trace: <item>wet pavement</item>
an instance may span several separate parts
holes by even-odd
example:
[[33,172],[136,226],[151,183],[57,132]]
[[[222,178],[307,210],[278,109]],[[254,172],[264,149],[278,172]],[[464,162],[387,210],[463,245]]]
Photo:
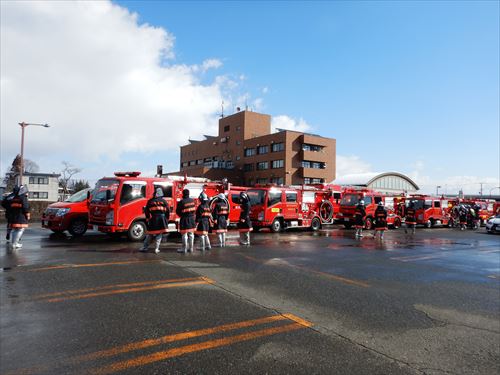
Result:
[[316,232],[254,233],[251,247],[237,246],[237,233],[230,233],[227,248],[177,255],[180,239],[174,236],[163,243],[161,254],[137,252],[140,245],[92,232],[80,238],[53,234],[34,225],[25,232],[22,249],[10,253],[4,241],[5,231],[1,229],[0,280],[1,301],[0,336],[0,374],[163,374],[167,373],[218,374],[272,373],[327,374],[399,374],[414,373],[437,374],[500,374],[500,236],[487,235],[483,231],[459,231],[447,229],[419,229],[415,236],[406,236],[403,230],[388,231],[383,242],[366,233],[363,239],[354,239],[354,232],[334,227]]

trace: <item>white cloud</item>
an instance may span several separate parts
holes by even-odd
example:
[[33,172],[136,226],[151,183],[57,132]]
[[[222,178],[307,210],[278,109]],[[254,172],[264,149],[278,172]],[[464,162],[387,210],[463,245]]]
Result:
[[262,90],[263,95],[264,94],[267,94],[269,92],[269,88],[268,87],[264,87]]
[[351,155],[347,156],[341,155],[336,155],[336,173],[338,177],[353,174],[373,172],[371,165],[363,160],[359,156]]
[[271,125],[272,129],[272,132],[274,132],[278,129],[284,129],[302,132],[307,132],[311,131],[312,127],[301,118],[297,120],[285,115],[273,116]]
[[[189,138],[216,131],[217,115],[227,80],[218,77],[212,84],[201,84],[192,67],[175,63],[174,36],[164,29],[137,22],[138,16],[108,1],[90,2],[54,2],[25,1],[21,2],[1,2],[1,156],[3,161],[12,159],[19,148],[20,132],[17,123],[22,121],[51,124],[51,129],[27,128],[26,144],[30,158],[35,160],[46,157],[48,153],[61,154],[60,159],[98,160],[104,157],[117,159],[124,152],[148,152],[166,150],[175,150]],[[221,67],[222,63],[216,59],[208,59],[201,63],[200,71]]]

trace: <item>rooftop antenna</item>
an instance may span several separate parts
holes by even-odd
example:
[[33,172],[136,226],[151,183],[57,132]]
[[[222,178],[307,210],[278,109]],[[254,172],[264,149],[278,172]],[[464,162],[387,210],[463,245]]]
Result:
[[245,110],[248,111],[248,108],[247,99],[245,96]]
[[223,118],[224,116],[224,102],[222,99],[221,108],[221,112],[220,117]]

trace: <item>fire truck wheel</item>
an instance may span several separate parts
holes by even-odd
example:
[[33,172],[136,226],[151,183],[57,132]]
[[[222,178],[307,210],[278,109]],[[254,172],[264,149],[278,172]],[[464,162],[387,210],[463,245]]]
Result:
[[365,223],[365,229],[369,230],[373,229],[373,223],[372,218],[366,218]]
[[81,236],[85,234],[87,230],[87,220],[82,218],[78,218],[73,220],[72,220],[69,226],[68,231],[71,235],[76,236]]
[[434,220],[430,219],[426,222],[425,227],[429,229],[433,227],[433,221]]
[[311,226],[311,230],[314,231],[319,231],[317,230],[321,229],[321,222],[319,218],[316,217],[312,219]]
[[134,241],[140,241],[144,240],[146,233],[146,226],[144,222],[142,221],[134,221],[136,222],[132,223],[127,233],[129,240]]
[[276,218],[273,222],[270,229],[271,229],[272,232],[276,233],[281,231],[283,226],[281,220],[282,219]]

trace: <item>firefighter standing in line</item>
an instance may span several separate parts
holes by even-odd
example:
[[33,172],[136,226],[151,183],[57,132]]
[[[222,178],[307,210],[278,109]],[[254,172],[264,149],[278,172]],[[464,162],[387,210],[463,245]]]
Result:
[[182,200],[179,201],[176,209],[176,213],[180,218],[179,227],[179,231],[182,236],[182,248],[177,251],[181,253],[192,252],[194,247],[194,234],[196,226],[195,215],[196,208],[195,205],[195,201],[191,198],[189,196],[190,193],[188,189],[184,189],[182,193]]
[[460,205],[459,210],[459,217],[460,229],[463,230],[466,228],[467,222],[467,213],[468,211],[466,207],[462,205]]
[[30,209],[27,194],[28,190],[26,186],[22,185],[14,187],[12,199],[6,201],[6,207],[7,215],[10,219],[12,231],[11,233],[12,241],[11,246],[15,249],[23,247],[20,241],[24,231],[28,226],[28,222],[30,218]]
[[374,238],[377,232],[381,233],[380,234],[380,239],[383,239],[384,235],[384,231],[387,230],[387,212],[384,206],[384,205],[383,201],[379,202],[374,214],[375,216],[375,225]]
[[406,227],[405,229],[405,233],[408,233],[408,229],[411,229],[411,234],[413,235],[415,234],[416,226],[416,216],[415,203],[413,200],[409,202],[409,205],[406,211],[405,222]]
[[154,236],[155,242],[155,253],[160,253],[160,246],[163,234],[168,232],[168,222],[170,214],[168,204],[163,197],[163,190],[159,186],[155,191],[153,198],[149,199],[144,209],[147,222],[147,235],[144,241],[143,246],[140,250],[142,252],[147,252],[149,245]]
[[250,218],[250,210],[251,206],[250,201],[248,195],[244,192],[240,192],[240,203],[241,209],[238,227],[240,234],[240,244],[245,245],[250,245],[250,233],[253,229],[252,224]]
[[200,251],[210,250],[211,246],[208,234],[210,227],[210,223],[212,219],[211,211],[208,202],[209,200],[207,195],[203,191],[199,197],[200,204],[196,211],[196,221],[197,225],[195,233],[200,236]]
[[364,219],[366,215],[365,205],[364,204],[364,200],[360,200],[357,205],[355,209],[355,222],[354,226],[356,230],[355,237],[363,237],[362,232],[363,229],[365,224],[365,220]]
[[12,227],[11,212],[12,211],[7,209],[11,202],[10,201],[14,198],[14,194],[12,191],[11,193],[7,195],[2,199],[2,203],[1,204],[2,206],[5,210],[5,217],[7,222],[6,241],[9,242],[11,237]]
[[215,227],[214,225],[215,232],[218,234],[219,243],[220,247],[225,247],[226,243],[227,224],[227,220],[229,212],[229,206],[226,199],[224,194],[220,193],[217,197],[217,201],[214,208],[213,213]]

